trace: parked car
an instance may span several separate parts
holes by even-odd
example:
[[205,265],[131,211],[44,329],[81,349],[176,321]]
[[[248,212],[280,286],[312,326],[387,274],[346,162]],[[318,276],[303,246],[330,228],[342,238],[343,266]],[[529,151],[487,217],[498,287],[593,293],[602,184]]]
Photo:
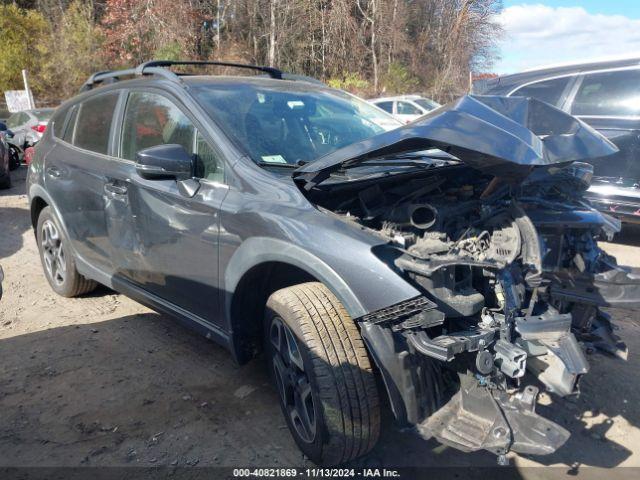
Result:
[[0,189],[7,189],[11,187],[10,166],[9,147],[6,140],[6,135],[12,135],[4,123],[0,122]]
[[7,127],[13,132],[13,138],[7,139],[10,146],[10,152],[12,169],[16,168],[20,165],[20,160],[26,147],[33,146],[40,140],[55,109],[51,108],[26,110],[12,114],[6,122]]
[[229,349],[240,364],[263,352],[288,426],[299,448],[317,464],[339,464],[366,454],[374,447],[380,431],[381,395],[386,395],[397,422],[463,451],[488,450],[503,458],[504,453],[547,454],[556,451],[570,436],[566,429],[535,413],[538,381],[557,396],[573,395],[589,366],[578,339],[624,357],[626,350],[599,306],[640,307],[640,275],[619,265],[599,248],[596,240],[613,236],[621,222],[584,204],[581,193],[589,186],[591,167],[583,161],[615,153],[616,146],[566,113],[533,99],[467,96],[414,123],[387,131],[387,115],[360,99],[317,83],[284,80],[279,69],[243,65],[268,76],[241,77],[188,75],[171,72],[172,65],[194,65],[190,62],[154,61],[129,70],[94,74],[79,95],[57,109],[28,169],[27,188],[32,220],[45,275],[53,290],[66,298],[90,292],[100,283],[176,317]]
[[402,95],[404,96],[387,97],[368,100],[372,103],[387,112],[391,114],[396,118],[404,123],[408,123],[415,120],[420,117],[439,107],[440,104],[430,99],[417,95]]
[[632,59],[562,66],[536,70],[481,81],[474,83],[474,92],[482,94],[532,97],[549,103],[577,117],[610,139],[620,151],[613,156],[590,160],[594,167],[594,179],[587,196],[598,209],[612,214],[628,223],[640,223],[640,59]]

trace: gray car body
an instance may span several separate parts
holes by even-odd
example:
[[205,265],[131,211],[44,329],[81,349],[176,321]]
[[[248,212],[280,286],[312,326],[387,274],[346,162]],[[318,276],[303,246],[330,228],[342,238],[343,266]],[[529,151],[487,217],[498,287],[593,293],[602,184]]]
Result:
[[10,174],[9,153],[9,148],[7,143],[5,139],[5,133],[2,131],[0,131],[0,183],[7,178]]
[[[371,251],[385,241],[314,207],[294,184],[288,171],[278,174],[259,167],[226,137],[185,88],[161,79],[144,79],[122,82],[82,94],[61,106],[38,145],[28,176],[28,192],[34,224],[39,210],[47,205],[52,208],[71,243],[78,270],[84,275],[147,304],[187,321],[232,350],[238,360],[244,359],[239,334],[246,319],[234,314],[234,304],[256,286],[252,284],[252,274],[262,267],[291,268],[323,283],[336,295],[354,319],[421,294]],[[136,89],[158,92],[171,98],[194,123],[196,127],[221,154],[225,164],[225,185],[202,179],[196,197],[188,198],[180,194],[175,181],[147,181],[136,175],[134,163],[117,157],[117,147],[126,93]],[[111,135],[109,155],[100,155],[77,148],[56,137],[66,119],[60,113],[90,97],[111,90],[121,91]],[[127,185],[130,196],[136,195],[144,211],[131,211],[132,202],[112,199],[103,187],[113,179]],[[135,281],[125,272],[140,269],[142,264],[149,281]],[[135,216],[146,216],[148,221],[134,223]],[[275,85],[288,81],[263,79]],[[312,89],[325,88],[314,84]]]
[[[65,235],[65,254],[72,254],[79,273],[182,320],[229,348],[240,363],[259,351],[267,299],[274,291],[306,281],[319,281],[331,290],[357,323],[363,339],[384,380],[393,414],[403,424],[417,425],[423,434],[465,451],[486,449],[502,456],[510,449],[527,454],[552,453],[566,441],[569,432],[533,413],[537,389],[527,387],[527,399],[506,388],[517,385],[526,365],[508,359],[528,357],[514,342],[547,339],[551,327],[560,345],[560,376],[545,383],[565,395],[573,394],[588,365],[572,332],[572,316],[550,306],[556,295],[597,312],[597,306],[640,306],[640,275],[620,266],[598,249],[594,237],[619,231],[619,222],[590,208],[579,197],[593,170],[579,161],[616,153],[616,147],[586,124],[543,102],[522,98],[464,96],[411,124],[357,141],[302,165],[258,166],[197,101],[197,84],[233,89],[248,81],[270,90],[332,92],[328,87],[307,82],[255,77],[180,77],[158,69],[150,76],[93,89],[93,78],[85,84],[90,90],[62,105],[52,118],[30,166],[27,181],[33,226],[37,227],[39,214],[48,205]],[[213,180],[188,177],[189,166],[167,178],[182,151],[182,166],[190,165],[184,149],[172,152],[159,176],[145,174],[154,165],[126,160],[120,151],[127,96],[134,91],[153,92],[168,98],[193,124],[224,166],[224,176]],[[383,188],[399,187],[399,197],[412,207],[429,184],[413,185],[411,179],[422,181],[434,174],[444,176],[448,185],[479,180],[470,190],[457,188],[454,197],[440,196],[429,229],[440,215],[455,222],[482,223],[484,231],[464,241],[457,231],[472,223],[433,230],[439,236],[410,237],[397,198],[386,196]],[[118,92],[105,155],[85,150],[63,140],[77,105],[93,97]],[[460,373],[460,391],[437,412],[439,375],[422,375],[434,359]],[[484,296],[458,285],[457,268],[482,271],[478,286],[505,315],[485,319]],[[467,240],[479,244],[490,228],[493,250],[461,249]],[[573,249],[592,261],[582,269],[563,263]],[[570,245],[541,249],[543,234],[552,240],[568,234]],[[364,206],[345,211],[340,186]],[[467,418],[472,428],[454,442],[446,432],[464,425]],[[511,434],[489,436],[484,426],[498,423]],[[383,211],[380,224],[368,222],[367,202],[374,212]],[[415,162],[408,153],[423,155],[428,148],[434,162]],[[411,247],[431,248],[435,238],[437,252],[429,258]],[[532,291],[528,313],[524,311],[520,292]],[[139,151],[138,159],[152,158],[157,146]],[[502,235],[499,219],[509,218],[511,233]],[[544,287],[541,311],[535,311],[538,287]],[[379,190],[360,197],[367,182]],[[484,349],[488,341],[495,343],[496,356]],[[145,75],[144,65],[126,74]],[[441,279],[452,272],[453,288]],[[522,329],[520,339],[511,334],[511,327]],[[415,219],[409,214],[412,226],[429,222]],[[468,327],[475,322],[478,330],[448,330]],[[488,194],[485,204],[474,198]],[[426,331],[440,329],[432,339]],[[537,321],[525,324],[534,312]],[[491,358],[478,364],[481,354]]]

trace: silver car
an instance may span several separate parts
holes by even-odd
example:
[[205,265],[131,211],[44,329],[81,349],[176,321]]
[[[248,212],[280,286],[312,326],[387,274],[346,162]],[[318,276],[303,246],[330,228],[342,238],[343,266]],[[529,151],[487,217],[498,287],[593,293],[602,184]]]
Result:
[[7,120],[6,125],[13,133],[13,138],[7,138],[10,148],[10,163],[12,169],[17,168],[20,158],[28,146],[33,146],[40,140],[55,109],[51,108],[27,110],[14,113]]
[[440,104],[431,99],[415,95],[401,95],[401,96],[377,98],[368,101],[391,114],[397,119],[404,123],[409,123],[439,107]]

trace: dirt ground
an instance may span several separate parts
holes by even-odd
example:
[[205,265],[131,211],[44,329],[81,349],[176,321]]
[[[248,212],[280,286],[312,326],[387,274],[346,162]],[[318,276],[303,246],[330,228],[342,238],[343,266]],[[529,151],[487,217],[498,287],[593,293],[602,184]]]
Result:
[[[240,466],[308,466],[289,434],[262,364],[258,360],[242,367],[236,366],[226,351],[171,320],[103,287],[85,298],[61,299],[51,291],[43,275],[29,219],[23,168],[14,174],[14,188],[0,192],[0,263],[5,270],[4,296],[0,304],[0,466],[113,466],[117,465]],[[576,401],[552,399],[544,393],[539,410],[573,432],[571,439],[554,456],[532,458],[510,457],[515,466],[555,465],[562,474],[585,473],[586,467],[640,466],[640,328],[636,312],[612,311],[630,351],[627,363],[599,355],[590,355],[591,371],[583,380],[581,397]],[[465,454],[395,428],[387,411],[379,444],[366,461],[367,466],[495,466],[495,457],[485,452]],[[640,249],[635,246],[640,235],[633,234],[605,247],[620,256],[621,263],[640,263]],[[524,469],[529,477],[540,477],[540,469]]]

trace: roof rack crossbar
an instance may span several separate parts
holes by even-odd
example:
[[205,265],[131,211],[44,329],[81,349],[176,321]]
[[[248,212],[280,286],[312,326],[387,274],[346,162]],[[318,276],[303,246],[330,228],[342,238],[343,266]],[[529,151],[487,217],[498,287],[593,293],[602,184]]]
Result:
[[152,60],[141,64],[135,69],[138,75],[144,74],[145,70],[155,67],[166,67],[184,65],[204,66],[208,65],[219,66],[223,66],[256,70],[266,73],[272,78],[277,79],[282,79],[282,71],[273,67],[251,65],[228,62],[212,61],[180,61],[158,60]]
[[82,86],[80,90],[83,91],[90,90],[95,84],[100,83],[106,80],[111,79],[118,80],[120,76],[124,76],[135,75],[135,69],[126,69],[124,70],[106,71],[102,71],[92,74]]
[[103,71],[92,74],[89,78],[83,85],[79,91],[87,91],[92,89],[97,84],[105,81],[111,79],[118,81],[120,77],[129,76],[156,75],[164,77],[172,81],[179,82],[179,77],[174,72],[161,68],[145,68],[141,74],[137,68],[109,71]]
[[185,65],[190,65],[199,66],[206,65],[223,66],[256,70],[266,73],[273,79],[283,79],[283,72],[273,67],[259,66],[227,62],[209,61],[180,61],[158,60],[152,60],[141,64],[134,68],[121,70],[107,71],[102,71],[92,74],[82,86],[80,91],[86,91],[90,90],[97,84],[109,80],[118,81],[120,77],[127,76],[133,76],[156,75],[161,76],[173,82],[180,82],[179,74],[162,67]]

